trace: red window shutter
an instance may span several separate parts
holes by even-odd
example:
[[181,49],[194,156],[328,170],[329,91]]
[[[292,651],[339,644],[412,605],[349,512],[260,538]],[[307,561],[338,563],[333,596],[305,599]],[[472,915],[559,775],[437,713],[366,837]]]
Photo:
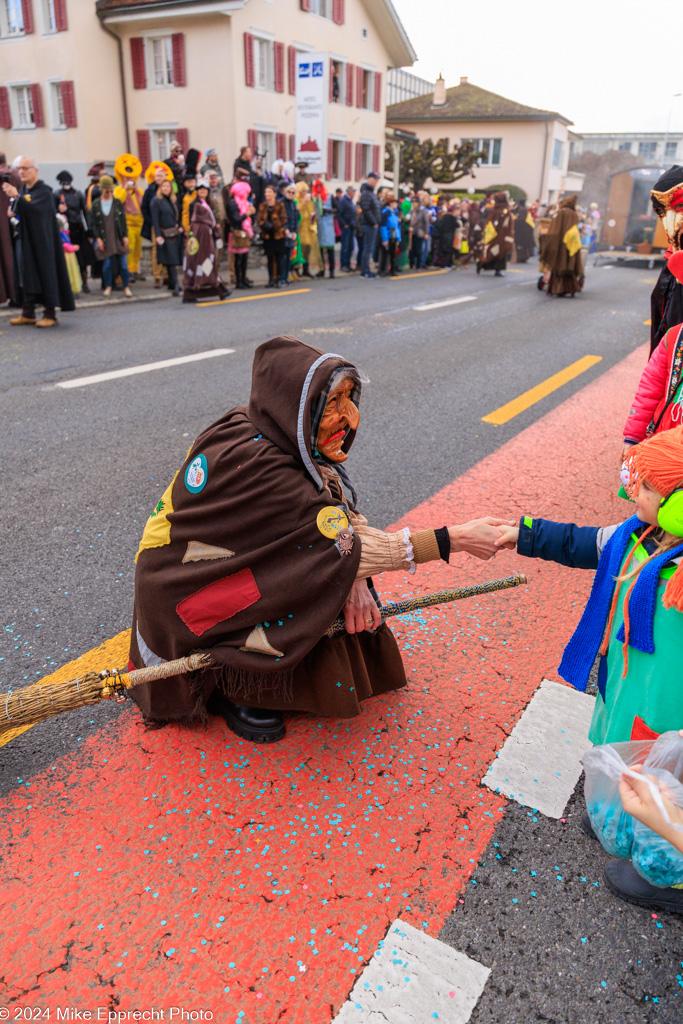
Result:
[[44,127],[44,118],[41,88],[39,84],[31,84],[30,88],[31,92],[31,98],[33,110],[33,119],[36,127]]
[[354,102],[354,78],[356,71],[355,66],[348,62],[346,70],[346,106],[353,106]]
[[383,77],[381,72],[375,72],[374,107],[375,112],[379,112],[381,110],[382,102],[382,81]]
[[137,154],[143,167],[143,173],[151,162],[151,158],[150,135],[148,130],[137,130],[136,134],[137,138]]
[[285,89],[285,44],[280,42],[274,42],[274,80],[275,92],[284,93]]
[[328,180],[334,177],[334,140],[328,138],[327,167],[327,174]]
[[310,12],[311,8],[311,4],[310,0],[300,0],[301,11]]
[[33,10],[32,4],[32,0],[21,0],[22,17],[25,34],[29,34],[34,32]]
[[287,140],[286,133],[278,133],[276,135],[276,158],[279,159],[286,160],[287,158],[286,152]]
[[333,0],[333,19],[334,23],[340,25],[344,24],[345,16],[344,18],[345,10],[344,12],[345,5],[344,0]]
[[363,162],[362,143],[356,143],[355,178],[359,182],[363,175]]
[[141,37],[133,37],[130,39],[132,67],[133,85],[133,89],[146,89],[145,53],[144,52],[144,39]]
[[177,33],[172,35],[173,84],[177,87],[182,87],[186,86],[186,71],[185,56],[184,33]]
[[364,72],[361,67],[356,67],[356,108],[363,108],[363,94]]
[[345,177],[347,182],[351,181],[353,174],[352,162],[353,156],[353,143],[350,141],[346,141],[345,146]]
[[373,145],[373,165],[372,169],[380,174],[380,145]]
[[253,42],[253,35],[245,31],[244,36],[245,66],[245,84],[249,87],[254,87],[255,83],[254,49]]
[[10,129],[12,125],[11,111],[9,99],[8,87],[0,86],[0,128],[6,129]]
[[258,136],[256,130],[248,130],[247,135],[247,143],[250,149],[252,150],[252,154],[256,154],[258,146]]
[[187,154],[189,147],[189,130],[186,128],[179,128],[174,131],[175,139],[181,146],[183,154]]
[[69,128],[77,127],[77,121],[75,101],[74,81],[61,81],[60,86],[65,125]]
[[293,162],[295,158],[295,135],[290,133],[289,138],[289,160]]
[[54,8],[56,29],[60,32],[68,30],[68,24],[66,8],[66,0],[54,0]]
[[295,46],[288,46],[288,86],[289,94],[295,95],[296,89],[296,58],[297,52]]

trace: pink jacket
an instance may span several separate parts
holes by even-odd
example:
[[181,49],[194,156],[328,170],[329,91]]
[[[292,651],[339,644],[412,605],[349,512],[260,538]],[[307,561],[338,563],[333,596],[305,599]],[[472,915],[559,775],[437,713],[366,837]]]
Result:
[[[625,440],[637,443],[645,439],[648,427],[652,421],[656,424],[666,406],[667,397],[674,372],[680,379],[681,363],[683,356],[683,323],[669,329],[654,351],[642,375],[623,433]],[[656,432],[663,431],[677,425],[672,419],[673,405],[668,405]]]

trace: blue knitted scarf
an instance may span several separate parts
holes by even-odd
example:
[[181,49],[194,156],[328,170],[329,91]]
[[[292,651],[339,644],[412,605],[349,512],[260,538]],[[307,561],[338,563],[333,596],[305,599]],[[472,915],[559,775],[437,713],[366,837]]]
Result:
[[[607,542],[600,558],[589,599],[577,628],[565,649],[559,669],[560,675],[578,690],[585,692],[589,676],[603,639],[615,586],[615,577],[619,574],[631,535],[643,526],[642,521],[635,515],[620,525]],[[666,563],[683,553],[683,543],[674,549],[666,551],[646,564],[639,574],[629,600],[629,646],[644,653],[654,653],[653,623],[660,574]],[[624,640],[623,624],[617,638]]]

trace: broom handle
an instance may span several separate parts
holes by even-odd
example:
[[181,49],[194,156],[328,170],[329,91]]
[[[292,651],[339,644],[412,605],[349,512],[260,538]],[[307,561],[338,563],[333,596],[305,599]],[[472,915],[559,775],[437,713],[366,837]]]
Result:
[[[440,604],[511,588],[528,583],[527,576],[522,573],[505,578],[449,590],[439,591],[383,605],[379,608],[383,620],[390,617],[418,610]],[[339,616],[327,630],[325,635],[329,637],[340,635],[346,632],[344,616]]]
[[207,654],[197,653],[187,657],[178,659],[153,666],[136,669],[126,672],[119,672],[106,670],[100,674],[104,683],[104,691],[108,686],[107,680],[111,679],[113,684],[127,688],[131,688],[141,684],[150,682],[175,675],[198,670],[208,666],[210,658]]

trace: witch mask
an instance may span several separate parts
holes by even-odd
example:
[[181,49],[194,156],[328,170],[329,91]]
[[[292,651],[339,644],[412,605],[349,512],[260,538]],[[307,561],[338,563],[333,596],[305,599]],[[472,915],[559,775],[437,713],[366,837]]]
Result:
[[651,197],[654,210],[658,217],[662,220],[668,240],[674,251],[679,251],[683,249],[683,173],[681,173],[681,180],[666,191],[651,190]]
[[320,423],[317,441],[317,448],[324,457],[331,461],[340,463],[346,460],[348,456],[342,449],[349,430],[357,431],[360,418],[358,409],[351,398],[354,387],[354,380],[346,379],[331,391]]

